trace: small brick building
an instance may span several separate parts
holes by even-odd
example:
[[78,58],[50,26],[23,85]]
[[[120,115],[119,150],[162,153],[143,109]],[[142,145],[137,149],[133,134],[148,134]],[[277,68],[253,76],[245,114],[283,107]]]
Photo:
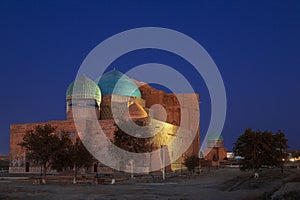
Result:
[[[21,124],[10,124],[10,162],[9,173],[40,172],[40,166],[35,165],[28,160],[26,156],[26,151],[18,145],[21,142],[26,130],[33,129],[38,125],[50,124],[55,127],[58,132],[63,130],[76,137],[78,133],[78,127],[76,127],[74,121],[76,117],[83,117],[86,119],[96,116],[98,122],[108,139],[112,141],[114,133],[116,129],[113,113],[112,104],[116,107],[123,117],[146,122],[151,118],[157,125],[162,124],[164,128],[154,138],[154,142],[157,147],[165,145],[176,137],[176,130],[183,125],[185,129],[193,129],[192,123],[181,124],[182,118],[190,120],[199,118],[199,103],[199,96],[197,95],[197,105],[191,105],[189,100],[194,94],[168,94],[160,90],[155,89],[149,85],[131,79],[117,70],[113,70],[108,72],[94,82],[94,81],[84,76],[71,83],[66,92],[66,120],[61,120]],[[193,154],[198,155],[200,147],[200,133],[198,125],[196,136],[188,149],[178,160],[174,162],[170,168],[174,170],[180,166],[184,156]],[[84,120],[81,125],[82,130],[88,129],[88,120]],[[166,112],[161,112],[161,110],[153,108],[153,105],[159,105],[163,107]],[[171,154],[176,151],[176,147],[168,147],[168,153]],[[129,108],[129,113],[125,113],[126,108]],[[179,105],[178,97],[180,99],[181,105]],[[76,108],[76,115],[73,114]]]
[[220,166],[221,162],[224,162],[224,160],[227,156],[227,152],[225,147],[224,146],[224,141],[222,136],[217,134],[211,134],[208,138],[207,143],[207,147],[205,150],[206,156],[204,157],[206,161],[207,160],[210,161],[211,165],[214,166]]

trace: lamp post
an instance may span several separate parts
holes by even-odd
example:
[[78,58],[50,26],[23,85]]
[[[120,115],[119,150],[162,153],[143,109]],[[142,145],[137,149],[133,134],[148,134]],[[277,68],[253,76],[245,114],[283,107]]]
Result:
[[[163,143],[163,145],[161,145],[161,150],[162,164],[163,168],[162,169],[162,179],[165,180],[165,162],[166,164],[165,157],[165,149],[167,145],[165,144],[167,143],[166,138],[164,138]],[[174,133],[168,133],[167,135],[171,136],[176,137],[176,134]],[[171,150],[172,152],[172,156],[173,154],[173,145]]]
[[96,178],[98,179],[99,176],[98,169],[99,162],[97,160],[96,165]]
[[[171,148],[168,148],[169,154],[171,158],[171,163],[169,164],[172,164],[174,159],[174,154],[176,155],[176,153],[174,153],[174,146],[174,141],[176,138],[177,137],[176,132],[174,133],[168,133],[168,136],[175,137],[171,143]],[[181,137],[179,136],[179,138],[183,138]],[[171,155],[170,153],[171,151]]]
[[40,175],[42,178],[42,163],[40,161]]
[[133,160],[130,160],[130,167],[131,175],[131,179],[135,178],[134,177],[133,170]]
[[203,154],[200,150],[199,153],[199,174],[201,174],[201,159],[203,158]]
[[161,150],[162,164],[163,168],[162,169],[162,179],[165,180],[165,156],[164,149],[164,145],[161,145]]

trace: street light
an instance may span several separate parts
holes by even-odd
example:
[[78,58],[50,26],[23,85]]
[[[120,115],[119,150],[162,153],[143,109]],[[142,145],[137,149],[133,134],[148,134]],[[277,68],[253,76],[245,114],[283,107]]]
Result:
[[[173,160],[173,156],[174,146],[173,145],[174,141],[172,141],[172,143],[170,144],[172,144],[171,148],[171,152],[172,158]],[[168,133],[169,136],[173,137],[177,137],[176,133]]]
[[96,165],[96,176],[97,180],[99,176],[98,172],[98,168],[99,162],[97,160]]
[[40,162],[40,175],[42,178],[42,162]]
[[202,169],[201,163],[201,159],[203,158],[203,154],[200,150],[199,152],[199,174],[201,174],[201,167]]
[[164,145],[161,145],[161,149],[162,163],[163,168],[162,169],[162,177],[164,181],[165,179],[165,157],[164,148],[163,150]]

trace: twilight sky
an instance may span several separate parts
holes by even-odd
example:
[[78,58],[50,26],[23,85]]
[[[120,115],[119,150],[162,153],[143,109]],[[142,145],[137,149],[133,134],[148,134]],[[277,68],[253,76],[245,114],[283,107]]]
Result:
[[[0,5],[0,81],[1,93],[0,116],[0,154],[9,154],[9,125],[15,123],[39,122],[43,121],[65,119],[65,92],[69,84],[73,80],[83,60],[94,47],[110,36],[129,29],[148,26],[163,27],[179,31],[193,38],[206,49],[218,67],[223,79],[227,94],[227,117],[222,134],[227,148],[231,152],[233,144],[239,135],[248,127],[255,129],[275,131],[280,129],[284,132],[289,140],[289,146],[293,149],[300,149],[299,121],[300,105],[300,1],[294,1],[213,1],[160,1],[142,1],[138,0],[122,1],[43,1],[19,1],[1,0]],[[184,60],[173,54],[158,50],[140,50],[123,55],[113,63],[110,68],[116,67],[120,71],[124,72],[138,65],[153,62],[165,64],[173,67],[180,72],[189,80],[196,92],[200,93],[201,103],[201,138],[206,132],[210,118],[210,99],[207,88],[200,75],[195,72],[191,65]]]

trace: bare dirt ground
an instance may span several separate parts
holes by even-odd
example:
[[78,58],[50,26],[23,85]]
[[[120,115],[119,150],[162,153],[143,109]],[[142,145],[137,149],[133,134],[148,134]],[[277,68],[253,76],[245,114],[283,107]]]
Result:
[[239,169],[226,169],[215,170],[190,178],[178,175],[173,177],[168,178],[164,181],[156,182],[143,181],[137,178],[129,181],[117,182],[117,185],[98,185],[85,183],[74,185],[70,183],[70,179],[58,180],[54,177],[49,177],[48,185],[33,185],[33,179],[23,180],[4,178],[0,178],[0,199],[85,199],[177,199],[262,199],[299,199],[300,184],[300,170],[286,170],[282,176],[280,170],[274,169],[263,170],[257,180],[250,176],[253,174],[246,172],[240,172]]

